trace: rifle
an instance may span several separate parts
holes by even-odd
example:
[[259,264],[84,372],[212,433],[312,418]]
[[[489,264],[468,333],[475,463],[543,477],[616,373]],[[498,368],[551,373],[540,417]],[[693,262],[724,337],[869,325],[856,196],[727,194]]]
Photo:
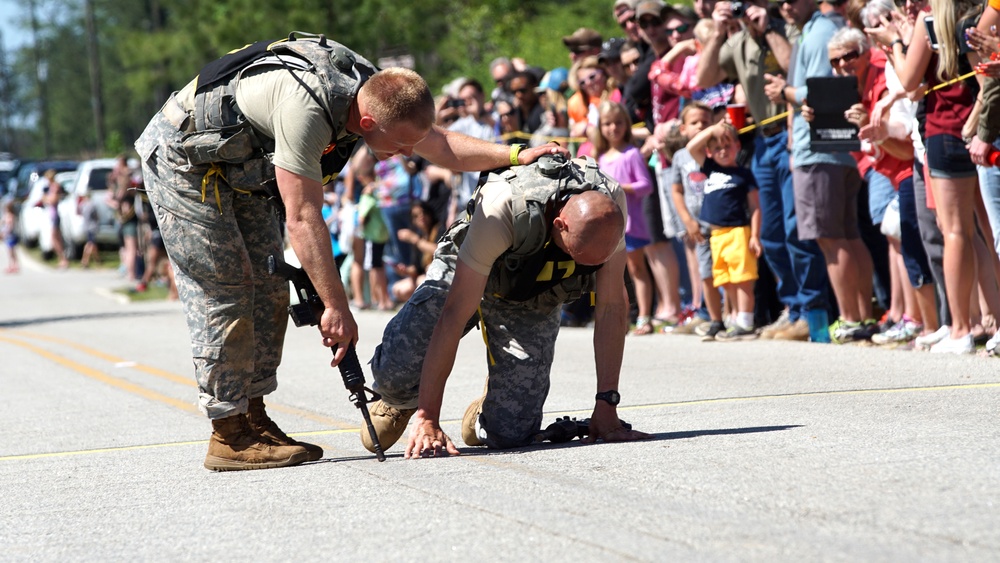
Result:
[[[540,443],[545,441],[549,441],[553,443],[563,443],[571,440],[576,437],[582,439],[590,434],[590,419],[577,419],[566,416],[557,418],[556,421],[537,434],[534,439],[534,443]],[[620,419],[618,420],[624,428],[628,430],[632,429],[632,425]]]
[[[300,303],[288,307],[289,314],[296,327],[314,326],[319,323],[316,312],[323,309],[322,303],[310,279],[304,270],[287,264],[279,255],[270,255],[268,259],[268,271],[270,275],[279,275],[292,283]],[[386,460],[367,407],[367,403],[378,401],[381,396],[365,386],[365,378],[353,343],[348,349],[343,360],[337,365],[346,388],[351,394],[349,398],[361,412],[375,448],[375,452],[379,463]],[[335,355],[339,346],[334,345],[331,349]],[[371,393],[372,397],[368,400],[367,393]]]

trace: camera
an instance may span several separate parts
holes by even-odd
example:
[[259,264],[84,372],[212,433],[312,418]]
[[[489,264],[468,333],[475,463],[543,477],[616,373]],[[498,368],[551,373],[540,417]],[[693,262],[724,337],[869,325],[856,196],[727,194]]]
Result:
[[731,13],[734,18],[743,18],[746,14],[746,5],[741,1],[735,1],[731,3]]
[[456,99],[452,98],[447,101],[446,107],[451,108],[461,108],[466,106],[465,101],[460,99]]

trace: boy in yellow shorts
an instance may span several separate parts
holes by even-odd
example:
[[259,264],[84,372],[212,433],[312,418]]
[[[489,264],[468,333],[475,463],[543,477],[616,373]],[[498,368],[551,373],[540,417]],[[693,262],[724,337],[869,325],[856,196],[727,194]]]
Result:
[[757,338],[753,325],[754,309],[754,282],[757,278],[757,259],[762,251],[759,238],[761,218],[757,183],[751,171],[738,166],[736,161],[740,146],[737,130],[729,123],[723,122],[704,129],[688,142],[687,148],[707,178],[704,184],[704,197],[699,219],[711,225],[710,243],[713,265],[713,285],[724,289],[726,298],[736,311],[727,331],[716,334],[716,341],[730,341]]

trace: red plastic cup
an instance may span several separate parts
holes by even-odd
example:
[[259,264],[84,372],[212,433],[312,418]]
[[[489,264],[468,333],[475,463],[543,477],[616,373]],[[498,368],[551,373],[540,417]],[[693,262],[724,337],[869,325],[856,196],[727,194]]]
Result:
[[728,104],[726,108],[729,120],[734,127],[738,130],[746,126],[746,104]]
[[987,163],[991,166],[995,167],[1000,165],[1000,150],[991,147],[991,151],[987,157]]

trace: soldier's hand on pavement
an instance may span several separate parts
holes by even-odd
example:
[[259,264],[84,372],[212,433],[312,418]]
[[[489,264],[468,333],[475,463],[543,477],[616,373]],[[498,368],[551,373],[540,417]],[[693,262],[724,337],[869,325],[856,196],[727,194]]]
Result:
[[327,347],[337,346],[331,366],[335,367],[343,360],[350,345],[355,344],[358,338],[358,328],[355,320],[349,309],[345,306],[341,308],[325,308],[320,320],[319,327],[323,340],[323,345]]
[[634,441],[651,438],[650,434],[636,430],[626,429],[620,422],[615,407],[598,406],[591,417],[589,425],[589,435],[583,438],[580,442],[588,444],[594,443],[599,439],[606,442]]
[[525,165],[534,162],[543,155],[554,154],[561,154],[567,159],[573,158],[567,148],[560,145],[554,142],[550,142],[537,147],[527,148],[520,151],[518,155],[518,160],[521,165]]
[[424,418],[418,409],[413,418],[413,425],[404,454],[404,459],[418,459],[423,456],[434,457],[440,456],[445,451],[451,455],[462,455],[452,441],[441,429],[438,421]]

